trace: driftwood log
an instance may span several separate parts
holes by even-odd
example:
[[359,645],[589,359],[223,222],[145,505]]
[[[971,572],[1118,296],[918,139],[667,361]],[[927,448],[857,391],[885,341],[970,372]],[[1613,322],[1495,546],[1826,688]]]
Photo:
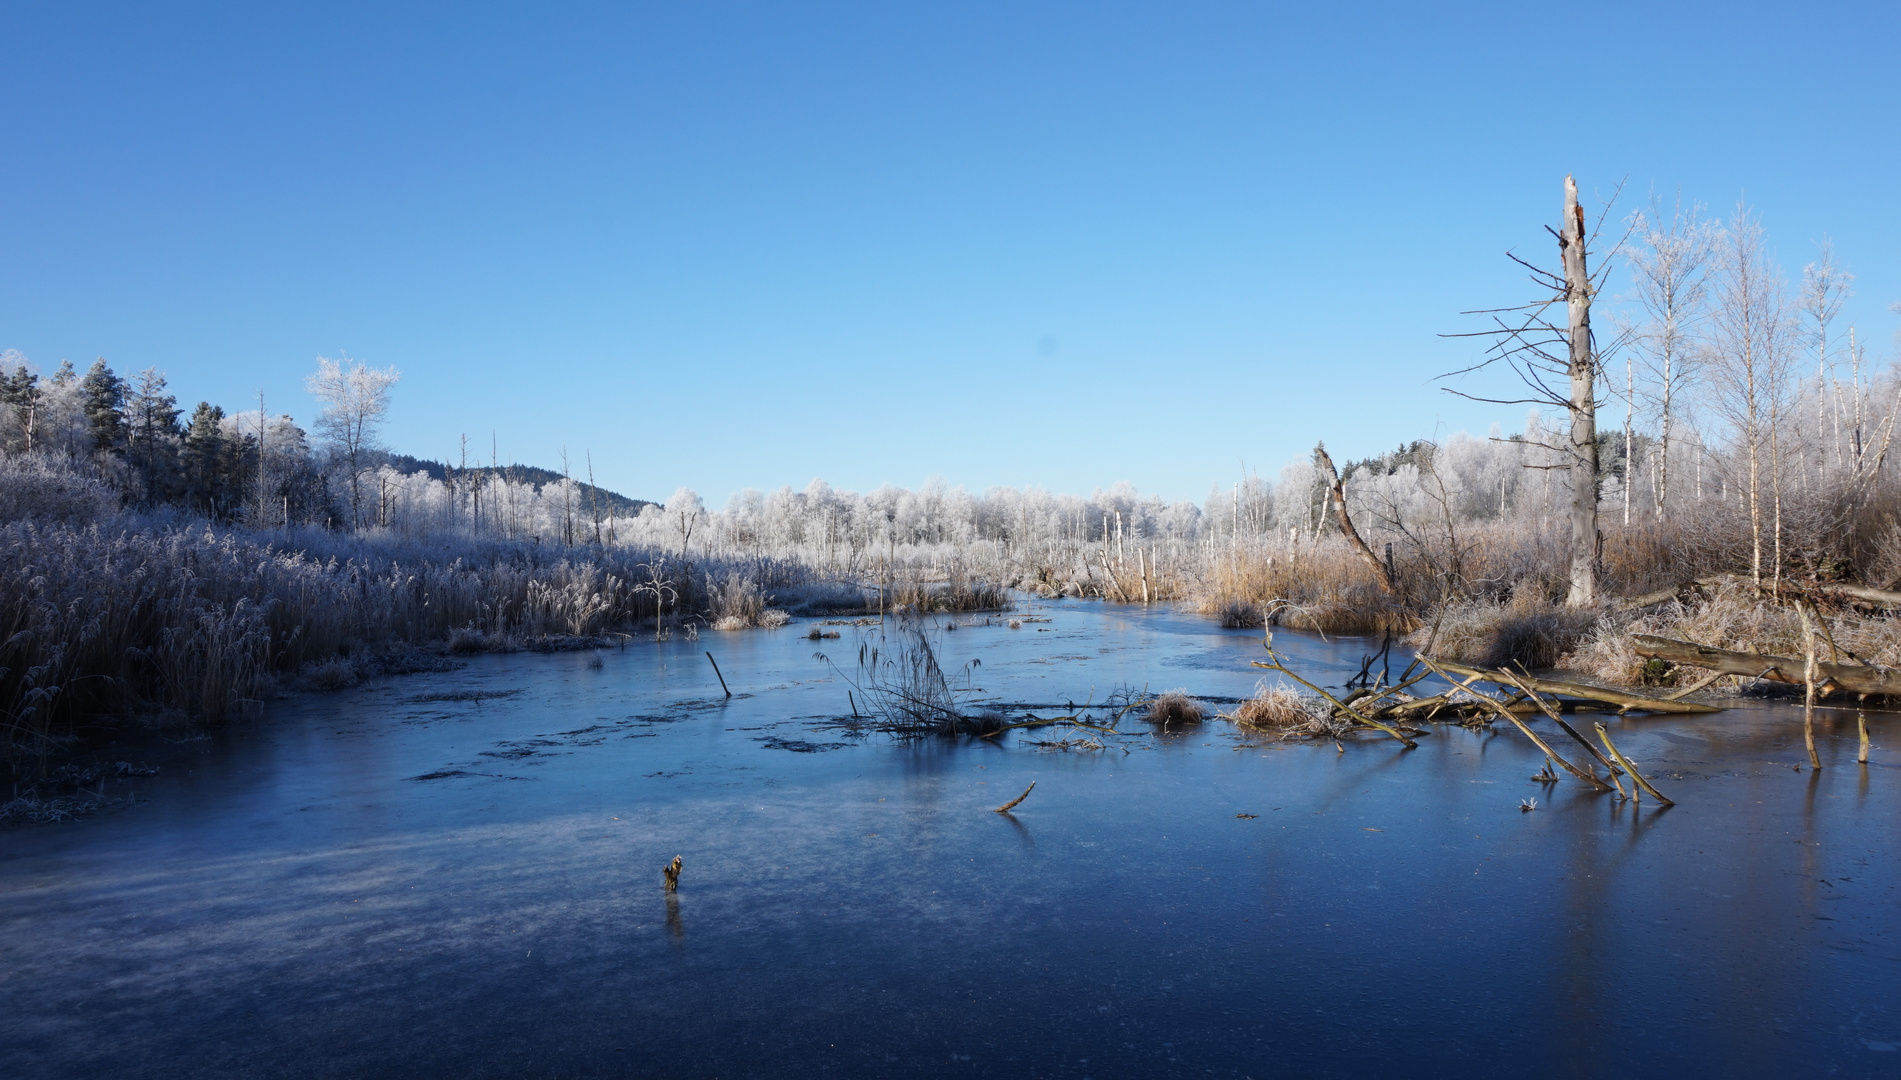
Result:
[[[1530,690],[1612,704],[1624,709],[1683,714],[1706,714],[1722,711],[1716,706],[1640,695],[1587,684],[1487,671],[1435,658],[1432,662],[1445,670],[1475,677],[1502,685],[1521,686]],[[1639,655],[1646,655],[1640,646]],[[1800,671],[1799,661],[1796,670]]]
[[[1794,685],[1804,685],[1805,659],[1731,651],[1650,635],[1631,635],[1634,648],[1639,656],[1709,669],[1724,674],[1764,679]],[[1817,687],[1820,691],[1844,690],[1865,695],[1901,696],[1901,671],[1870,665],[1818,662],[1816,666],[1818,676]]]

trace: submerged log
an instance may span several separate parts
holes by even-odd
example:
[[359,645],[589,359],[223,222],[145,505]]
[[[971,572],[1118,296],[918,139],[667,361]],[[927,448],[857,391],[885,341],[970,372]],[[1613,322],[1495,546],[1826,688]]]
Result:
[[[1635,709],[1663,713],[1704,714],[1722,711],[1716,706],[1652,697],[1586,684],[1526,676],[1513,676],[1471,667],[1448,661],[1435,659],[1433,663],[1445,670],[1476,677],[1502,685],[1521,684],[1529,690],[1613,704],[1625,709]],[[1647,655],[1639,648],[1639,655]]]
[[[1804,685],[1806,660],[1726,650],[1650,635],[1632,635],[1633,646],[1639,656],[1714,670],[1724,674],[1765,679],[1792,685]],[[1901,671],[1882,667],[1829,662],[1817,662],[1818,689],[1831,682],[1834,688],[1866,695],[1901,696]]]

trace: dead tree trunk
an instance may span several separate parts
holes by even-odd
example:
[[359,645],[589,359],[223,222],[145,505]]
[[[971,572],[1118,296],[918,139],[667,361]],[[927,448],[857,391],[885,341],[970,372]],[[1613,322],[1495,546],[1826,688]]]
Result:
[[[1806,659],[1723,650],[1697,644],[1648,635],[1635,634],[1630,636],[1635,652],[1641,657],[1695,666],[1722,673],[1800,686],[1808,679]],[[1871,665],[1819,662],[1815,665],[1818,693],[1825,696],[1839,690],[1865,695],[1901,696],[1901,672]]]
[[1333,505],[1341,531],[1360,558],[1371,568],[1382,587],[1389,594],[1396,593],[1396,583],[1389,569],[1372,551],[1359,534],[1351,521],[1345,499],[1343,481],[1322,444],[1316,444],[1315,459],[1329,477],[1329,498]]
[[1568,317],[1570,399],[1572,451],[1571,548],[1569,589],[1566,602],[1571,607],[1593,606],[1597,599],[1597,508],[1599,464],[1595,415],[1595,383],[1596,363],[1590,325],[1592,289],[1587,267],[1586,229],[1574,179],[1568,175],[1565,182],[1564,227],[1558,238],[1563,264]]

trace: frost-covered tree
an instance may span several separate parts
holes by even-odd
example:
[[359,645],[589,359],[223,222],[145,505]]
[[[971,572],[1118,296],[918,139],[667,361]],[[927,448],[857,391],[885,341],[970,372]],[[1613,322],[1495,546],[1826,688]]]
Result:
[[[1743,469],[1750,541],[1751,578],[1761,583],[1767,555],[1772,561],[1779,553],[1779,477],[1775,471],[1780,464],[1778,423],[1786,405],[1792,338],[1784,278],[1770,255],[1759,216],[1740,204],[1721,239],[1717,257],[1711,347],[1712,403],[1731,428]],[[1765,516],[1764,479],[1770,480],[1769,507]],[[1765,526],[1770,531],[1770,550],[1765,552]],[[1770,561],[1771,574],[1780,572],[1778,563]]]
[[175,396],[165,393],[167,379],[155,368],[148,367],[133,378],[127,386],[123,416],[127,457],[138,485],[140,500],[148,504],[170,501],[179,494],[178,457],[178,410]]
[[1660,520],[1667,514],[1671,440],[1681,407],[1679,397],[1694,377],[1701,352],[1696,335],[1707,307],[1707,269],[1717,234],[1712,224],[1700,218],[1701,208],[1693,203],[1686,208],[1680,197],[1668,209],[1655,197],[1649,210],[1633,216],[1636,241],[1628,255],[1637,299],[1646,319],[1636,340],[1653,384],[1659,425],[1658,449],[1653,461],[1653,511]]
[[387,417],[391,389],[401,376],[395,367],[377,370],[345,357],[334,359],[319,356],[317,372],[306,380],[307,391],[324,404],[315,425],[347,479],[352,529],[362,527],[362,477],[379,445],[380,430]]
[[21,452],[32,452],[39,404],[42,397],[38,375],[29,369],[25,356],[16,350],[10,349],[0,355],[0,426],[0,449]]

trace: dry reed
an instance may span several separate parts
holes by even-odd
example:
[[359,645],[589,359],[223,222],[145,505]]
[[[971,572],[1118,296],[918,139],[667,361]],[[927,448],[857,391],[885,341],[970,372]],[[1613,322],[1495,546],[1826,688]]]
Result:
[[1145,716],[1148,721],[1166,727],[1188,726],[1201,723],[1205,717],[1205,708],[1182,689],[1176,689],[1159,695],[1149,703]]

